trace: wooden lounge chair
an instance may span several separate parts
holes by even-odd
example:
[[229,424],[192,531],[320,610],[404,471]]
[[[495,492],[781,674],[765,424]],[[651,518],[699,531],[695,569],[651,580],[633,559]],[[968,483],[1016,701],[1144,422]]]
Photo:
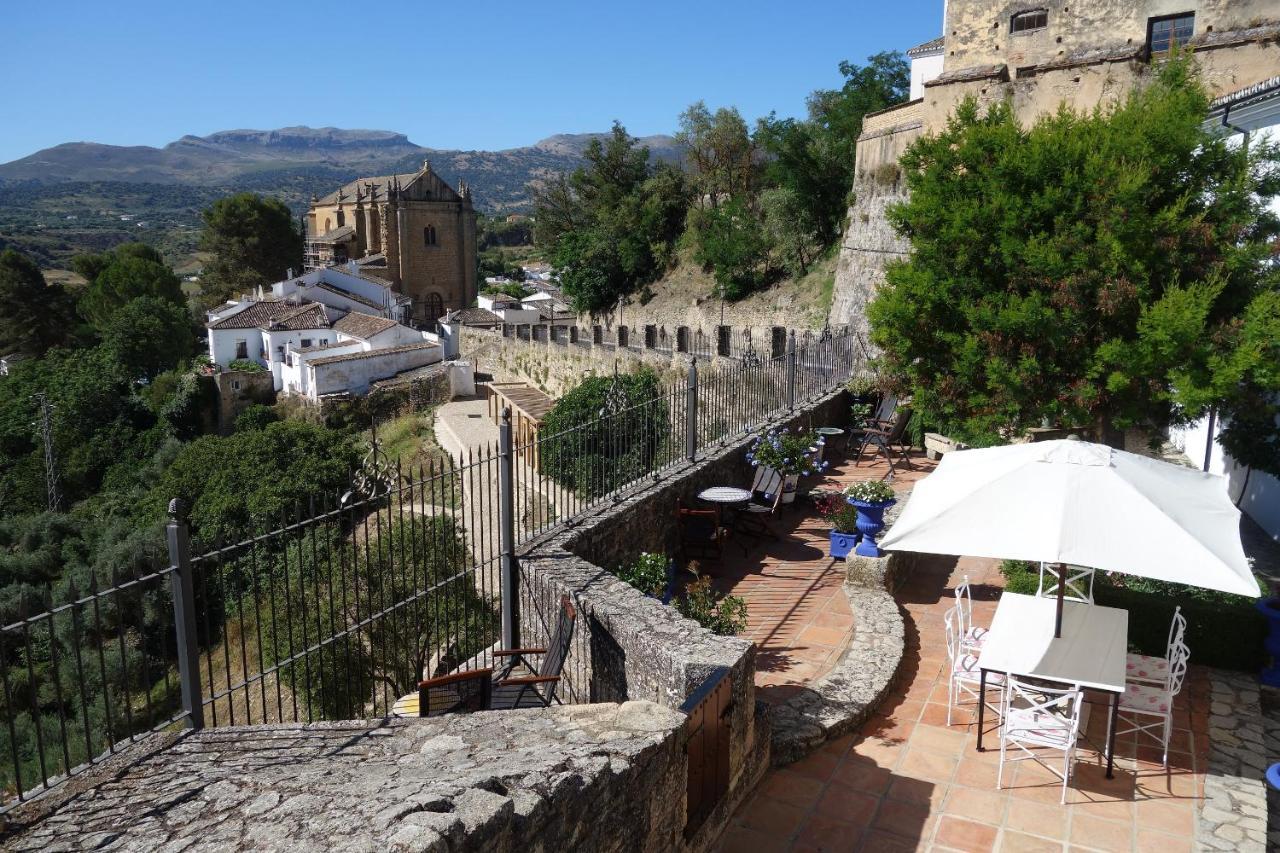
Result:
[[676,505],[676,519],[680,537],[680,545],[683,557],[712,557],[719,560],[723,554],[723,529],[720,523],[720,512],[715,509],[695,509],[684,506],[682,501],[677,498]]
[[[495,651],[494,656],[506,658],[506,663],[493,677],[491,708],[497,710],[534,707],[547,707],[554,702],[560,705],[560,700],[556,694],[563,667],[568,654],[576,620],[576,610],[568,595],[562,595],[560,603],[560,611],[556,626],[547,648],[529,648]],[[535,669],[527,659],[531,656],[541,656],[540,665]],[[529,675],[518,675],[522,671],[527,671]]]
[[[397,704],[396,713],[415,710],[418,716],[435,716],[446,713],[538,707],[548,707],[552,702],[561,703],[556,691],[568,652],[576,618],[576,610],[567,594],[561,597],[559,617],[548,648],[527,648],[493,651],[494,657],[504,659],[503,665],[496,670],[487,668],[460,672],[420,681],[416,710],[412,708],[411,697],[405,697]],[[542,658],[537,668],[529,660],[534,657]]]
[[892,421],[875,421],[865,429],[862,440],[854,459],[855,468],[860,462],[863,452],[869,444],[875,446],[878,452],[884,456],[890,467],[884,479],[892,479],[896,472],[893,452],[895,448],[902,463],[909,471],[914,469],[908,453],[909,447],[905,432],[912,415],[910,407],[901,405],[896,408]]
[[737,512],[737,528],[748,535],[767,536],[777,539],[781,537],[772,523],[780,505],[784,483],[782,475],[774,469],[763,466],[757,466],[751,487],[752,499]]

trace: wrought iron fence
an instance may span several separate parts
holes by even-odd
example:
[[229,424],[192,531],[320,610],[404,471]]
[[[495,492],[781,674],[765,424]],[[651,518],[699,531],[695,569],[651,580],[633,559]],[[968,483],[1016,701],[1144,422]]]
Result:
[[[252,528],[216,538],[188,528],[181,506],[171,506],[166,558],[158,546],[150,564],[102,582],[91,574],[83,591],[73,586],[26,595],[15,623],[0,627],[1,770],[5,796],[0,811],[81,771],[146,733],[176,724],[192,727],[376,717],[395,713],[397,698],[413,694],[420,677],[491,665],[494,645],[519,646],[520,593],[515,554],[519,544],[624,496],[631,488],[758,428],[842,384],[867,364],[855,335],[845,330],[786,338],[782,353],[757,353],[748,334],[734,356],[701,368],[695,356],[683,376],[642,401],[611,393],[595,419],[555,433],[516,442],[507,414],[497,444],[411,470],[382,456],[376,442],[344,494],[311,496],[275,519],[259,519]],[[523,604],[537,620],[539,609],[526,594]]]

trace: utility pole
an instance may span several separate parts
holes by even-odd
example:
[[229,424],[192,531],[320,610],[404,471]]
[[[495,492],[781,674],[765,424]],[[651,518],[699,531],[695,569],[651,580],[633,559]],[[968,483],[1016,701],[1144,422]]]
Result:
[[52,415],[53,407],[43,393],[32,396],[38,403],[40,410],[40,426],[44,455],[46,479],[47,502],[49,511],[54,512],[61,512],[61,498],[59,490],[55,451],[53,446],[52,425]]

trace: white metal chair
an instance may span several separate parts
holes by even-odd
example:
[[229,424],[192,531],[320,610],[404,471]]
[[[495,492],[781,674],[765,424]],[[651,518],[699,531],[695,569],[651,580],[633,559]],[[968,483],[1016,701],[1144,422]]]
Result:
[[[1093,587],[1095,569],[1068,565],[1064,595],[1064,600],[1080,602],[1090,604],[1094,604]],[[1045,562],[1040,562],[1039,582],[1036,594],[1039,597],[1057,597],[1060,579],[1057,570]]]
[[1187,621],[1181,614],[1179,605],[1176,609],[1170,627],[1165,657],[1158,657],[1131,653],[1127,655],[1127,665],[1126,680],[1132,682],[1144,682],[1163,686],[1167,677],[1175,646],[1184,642]]
[[[1002,726],[1000,732],[1000,760],[997,779],[997,790],[1002,787],[1003,766],[1007,762],[1034,760],[1063,779],[1061,802],[1065,803],[1066,788],[1073,773],[1074,758],[1079,732],[1083,692],[1076,686],[1048,686],[1028,683],[1010,675],[1005,685]],[[1044,761],[1039,751],[1045,749],[1063,751],[1062,771]],[[1010,745],[1020,751],[1014,758],[1006,757]]]
[[959,612],[959,632],[962,649],[976,653],[980,651],[989,629],[973,625],[972,619],[972,600],[971,589],[968,576],[964,574],[963,582],[955,588],[956,607]]
[[[985,702],[985,696],[981,695],[981,675],[978,665],[978,656],[962,646],[960,605],[948,609],[944,617],[949,667],[947,726],[951,725],[952,709],[963,696]],[[986,687],[997,690],[999,703],[1005,678],[1001,673],[988,673]],[[1000,714],[1000,708],[987,702],[987,707],[995,714]]]
[[[1130,728],[1117,728],[1116,736],[1137,732],[1148,735],[1160,743],[1163,749],[1162,762],[1167,767],[1168,748],[1171,732],[1174,700],[1182,688],[1189,658],[1189,650],[1184,642],[1179,641],[1171,648],[1167,673],[1162,684],[1157,685],[1139,681],[1127,681],[1125,693],[1120,697],[1117,712],[1117,722],[1128,724]],[[1107,744],[1111,742],[1109,719]],[[1142,718],[1155,718],[1152,722],[1142,722]]]

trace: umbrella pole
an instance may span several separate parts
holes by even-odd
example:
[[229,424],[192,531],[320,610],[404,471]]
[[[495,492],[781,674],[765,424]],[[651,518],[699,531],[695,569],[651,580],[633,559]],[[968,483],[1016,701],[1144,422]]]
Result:
[[1061,638],[1065,588],[1067,576],[1067,568],[1065,563],[1058,563],[1057,566],[1059,582],[1057,592],[1056,615],[1055,638]]

